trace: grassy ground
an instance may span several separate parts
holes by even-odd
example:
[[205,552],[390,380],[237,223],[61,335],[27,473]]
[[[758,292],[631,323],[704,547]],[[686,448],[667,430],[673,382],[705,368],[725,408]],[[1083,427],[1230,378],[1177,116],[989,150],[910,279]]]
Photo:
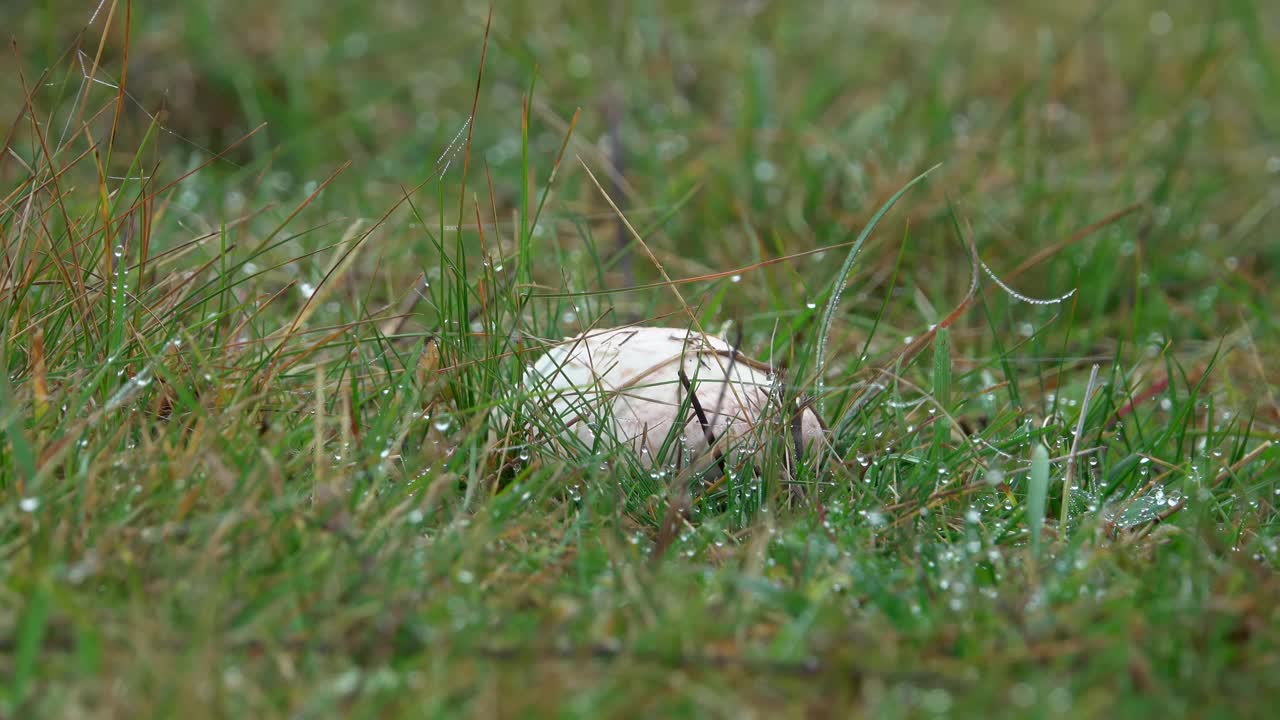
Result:
[[[1266,716],[1280,695],[1279,339],[1280,13],[1268,2],[962,3],[948,16],[930,2],[521,3],[496,8],[486,42],[485,7],[435,13],[419,2],[137,3],[47,1],[0,8],[7,47],[0,74],[0,217],[0,717],[838,716]],[[649,472],[618,452],[556,454],[490,411],[526,408],[519,373],[547,342],[586,328],[641,321],[686,325],[690,316],[785,370],[789,392],[818,401],[832,444],[791,471],[783,433],[716,487],[670,493],[675,467]],[[885,216],[873,219],[897,191],[936,164]],[[631,239],[605,196],[609,194],[644,240]]]

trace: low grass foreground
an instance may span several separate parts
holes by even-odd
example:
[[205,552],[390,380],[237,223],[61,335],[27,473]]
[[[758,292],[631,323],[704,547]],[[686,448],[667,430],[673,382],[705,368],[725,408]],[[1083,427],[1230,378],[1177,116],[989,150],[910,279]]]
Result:
[[[1280,333],[1280,12],[1261,0],[1070,3],[597,3],[557,0],[435,10],[419,2],[54,2],[0,9],[0,426],[0,717],[1232,717],[1270,717],[1280,697]],[[747,447],[694,470],[678,441],[642,458],[602,434],[585,443],[545,411],[524,369],[566,335],[631,324],[704,329],[777,371],[780,402],[817,413],[829,431],[821,446],[798,453],[786,418],[759,422]]]

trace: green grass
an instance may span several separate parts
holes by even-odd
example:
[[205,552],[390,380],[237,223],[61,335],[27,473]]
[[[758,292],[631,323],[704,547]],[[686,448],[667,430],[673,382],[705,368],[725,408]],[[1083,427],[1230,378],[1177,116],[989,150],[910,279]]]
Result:
[[[0,64],[0,601],[0,717],[836,716],[1266,717],[1280,696],[1280,427],[1279,318],[1280,14],[1266,2],[962,3],[948,16],[933,3],[592,3],[564,0],[495,7],[489,34],[483,6],[440,14],[417,2],[104,4],[86,31],[93,4],[55,0],[0,10],[14,44]],[[793,468],[785,426],[762,425],[763,449],[712,487],[607,448],[537,446],[522,371],[548,342],[590,327],[642,322],[689,325],[690,317],[785,371],[787,394],[821,409],[832,443]]]

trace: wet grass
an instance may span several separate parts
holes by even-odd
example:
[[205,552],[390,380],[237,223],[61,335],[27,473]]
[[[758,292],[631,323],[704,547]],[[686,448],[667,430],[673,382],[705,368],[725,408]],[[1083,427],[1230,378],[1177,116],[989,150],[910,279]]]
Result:
[[[436,16],[414,3],[178,3],[163,9],[108,2],[98,9],[61,1],[0,13],[16,42],[0,69],[0,230],[0,715],[19,717],[637,716],[1262,716],[1280,693],[1277,345],[1277,194],[1280,190],[1280,17],[1265,3],[968,4],[944,16],[930,3],[639,5],[625,10],[566,0]],[[783,424],[762,427],[763,450],[713,483],[600,446],[553,449],[535,439],[562,430],[530,410],[522,369],[550,342],[585,329],[637,322],[684,326],[692,320],[784,371],[786,395],[820,408],[831,442],[796,465]]]

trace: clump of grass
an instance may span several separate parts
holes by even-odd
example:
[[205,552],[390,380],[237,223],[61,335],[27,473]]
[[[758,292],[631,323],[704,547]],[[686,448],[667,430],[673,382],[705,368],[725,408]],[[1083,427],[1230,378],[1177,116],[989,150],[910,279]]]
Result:
[[[215,7],[105,5],[85,34],[44,10],[22,15],[0,164],[0,672],[0,713],[16,716],[168,715],[733,714],[765,706],[783,713],[1095,715],[1108,711],[1248,714],[1276,690],[1277,548],[1273,294],[1264,157],[1275,153],[1262,127],[1276,106],[1265,79],[1268,8],[1239,2],[1230,12],[1139,3],[1091,14],[1034,2],[1016,10],[903,8],[890,14],[837,3],[739,13],[625,13],[613,43],[596,36],[595,8],[573,2],[440,19],[438,50],[396,5],[341,4],[322,14],[237,1]],[[607,442],[558,454],[533,445],[522,370],[550,343],[592,326],[676,322],[719,332],[782,371],[786,404],[813,402],[831,427],[831,448],[797,457],[786,421],[761,423],[758,452],[715,484],[645,466]],[[595,98],[617,99],[615,81],[625,86],[626,122],[607,127]],[[595,141],[610,131],[627,171],[613,177]],[[859,64],[830,63],[834,39],[860,46]]]

